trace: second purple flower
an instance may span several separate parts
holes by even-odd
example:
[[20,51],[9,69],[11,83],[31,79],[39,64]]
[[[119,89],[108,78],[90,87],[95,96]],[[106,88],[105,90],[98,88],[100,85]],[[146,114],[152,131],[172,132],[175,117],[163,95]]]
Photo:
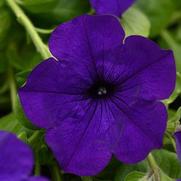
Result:
[[135,0],[90,0],[90,2],[93,8],[95,9],[97,15],[98,14],[111,14],[116,16],[120,16],[133,4]]

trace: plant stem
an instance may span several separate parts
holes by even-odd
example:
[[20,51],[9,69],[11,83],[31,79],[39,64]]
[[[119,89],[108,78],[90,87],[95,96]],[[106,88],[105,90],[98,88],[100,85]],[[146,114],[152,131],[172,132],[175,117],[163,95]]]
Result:
[[53,166],[52,171],[52,181],[62,181],[60,170],[56,162]]
[[45,34],[49,34],[52,33],[53,29],[46,29],[36,28],[36,31],[39,33]]
[[50,57],[51,56],[50,52],[49,52],[47,47],[43,42],[36,30],[36,29],[30,20],[23,11],[20,7],[16,2],[15,0],[6,0],[7,3],[12,10],[15,14],[21,24],[23,25],[30,36],[34,44],[37,49],[37,50],[41,55],[42,57],[46,59]]
[[176,150],[176,145],[175,141],[172,136],[168,133],[166,131],[166,136],[168,137],[171,142],[174,149],[175,152]]
[[165,31],[162,31],[161,35],[164,40],[166,41],[169,46],[174,47],[176,46],[176,42],[175,41],[167,30],[163,30]]
[[81,177],[82,181],[92,181],[92,178],[90,177]]
[[154,158],[151,153],[150,153],[147,158],[148,163],[150,168],[153,170],[157,169],[158,167],[158,166]]
[[35,140],[36,140],[38,136],[39,138],[40,131],[38,130],[34,132],[28,140],[28,143],[31,145],[34,141]]
[[39,176],[41,171],[40,167],[39,156],[37,151],[35,154],[35,168],[34,172],[36,176]]
[[12,107],[12,111],[15,112],[16,104],[17,90],[16,86],[16,82],[15,82],[12,68],[9,68],[8,75],[8,79],[10,91],[11,103]]
[[26,143],[27,143],[27,137],[26,132],[22,131],[24,132],[21,132],[18,136],[18,138],[22,140]]
[[159,168],[159,167],[156,162],[154,158],[151,153],[150,153],[147,158],[148,163],[150,168],[153,173],[153,177],[155,181],[160,181],[160,172],[158,171],[160,171]]

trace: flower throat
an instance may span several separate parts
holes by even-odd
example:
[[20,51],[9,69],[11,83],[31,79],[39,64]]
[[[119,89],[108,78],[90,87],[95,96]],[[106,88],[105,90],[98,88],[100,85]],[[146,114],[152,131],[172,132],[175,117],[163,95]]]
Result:
[[108,96],[112,95],[115,89],[115,86],[114,85],[104,81],[98,81],[96,82],[89,88],[87,92],[89,97],[90,95],[93,98],[97,98],[95,99],[110,97]]

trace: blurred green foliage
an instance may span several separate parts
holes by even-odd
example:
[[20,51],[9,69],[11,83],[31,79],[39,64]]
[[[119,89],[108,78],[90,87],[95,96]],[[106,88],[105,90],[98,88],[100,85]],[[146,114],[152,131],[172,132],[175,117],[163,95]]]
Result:
[[146,14],[149,19],[151,23],[151,29],[150,36],[155,36],[159,34],[170,22],[173,14],[174,13],[174,9],[175,5],[172,0],[148,0],[146,1],[142,0],[138,0],[137,6]]
[[45,25],[47,23],[53,25],[57,24],[75,17],[80,15],[84,13],[86,13],[90,11],[90,5],[88,0],[83,0],[85,1],[79,0],[43,0],[45,1],[39,0],[34,1],[30,0],[25,0],[23,1],[22,2],[22,6],[30,13],[39,20],[44,21]]

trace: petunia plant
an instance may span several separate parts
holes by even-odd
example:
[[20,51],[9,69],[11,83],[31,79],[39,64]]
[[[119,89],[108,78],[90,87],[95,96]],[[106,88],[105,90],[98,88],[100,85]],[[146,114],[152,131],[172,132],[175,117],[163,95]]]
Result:
[[181,177],[180,144],[181,146],[180,131],[181,106],[180,102],[181,86],[180,52],[181,42],[180,14],[181,6],[180,2],[176,0],[59,0],[0,0],[0,7],[0,141],[0,181],[93,181],[179,181]]

